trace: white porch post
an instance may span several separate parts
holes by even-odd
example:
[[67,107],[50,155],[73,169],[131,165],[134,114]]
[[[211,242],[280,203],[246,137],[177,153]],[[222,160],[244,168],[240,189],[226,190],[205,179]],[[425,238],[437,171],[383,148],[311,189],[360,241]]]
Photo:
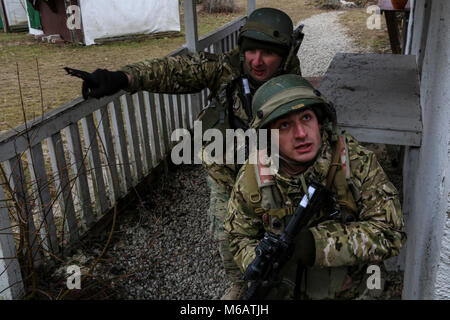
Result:
[[256,0],[247,0],[247,15],[250,15],[256,8]]
[[197,22],[196,5],[195,0],[183,0],[184,10],[184,18],[186,38],[186,45],[189,52],[194,52],[198,51],[198,35]]
[[[196,4],[196,0],[183,0],[184,10],[184,18],[186,38],[186,47],[189,53],[193,53],[199,51],[197,19]],[[201,93],[191,94],[191,104],[192,112],[194,119],[197,118],[197,114],[194,114],[194,110],[202,110],[201,99]]]

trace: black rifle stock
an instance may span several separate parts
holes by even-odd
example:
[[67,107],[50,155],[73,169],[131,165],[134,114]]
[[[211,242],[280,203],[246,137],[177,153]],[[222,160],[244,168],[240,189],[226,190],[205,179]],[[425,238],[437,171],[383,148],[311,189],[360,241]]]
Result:
[[280,269],[289,259],[294,249],[293,239],[301,229],[306,226],[313,214],[317,212],[327,204],[331,198],[331,193],[326,187],[317,182],[313,182],[308,189],[309,197],[305,195],[297,207],[283,233],[280,235],[269,232],[266,232],[263,238],[255,249],[256,257],[248,267],[243,276],[243,280],[251,282],[250,286],[246,293],[243,295],[242,300],[248,300],[263,299],[267,294],[273,285],[273,278]]

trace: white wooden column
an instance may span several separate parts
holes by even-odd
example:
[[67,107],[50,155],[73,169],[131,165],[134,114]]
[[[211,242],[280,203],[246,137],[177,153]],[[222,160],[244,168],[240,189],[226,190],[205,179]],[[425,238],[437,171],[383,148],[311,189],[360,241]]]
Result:
[[[184,18],[186,38],[186,44],[187,50],[191,53],[199,51],[197,19],[196,4],[194,0],[183,0],[184,10]],[[191,94],[191,108],[194,107],[194,109],[201,108],[200,94]],[[194,118],[198,117],[195,113]]]
[[196,5],[195,0],[183,0],[184,10],[184,21],[185,25],[186,43],[187,48],[189,52],[194,52],[198,51],[198,35],[197,20]]
[[247,0],[247,15],[250,15],[256,8],[256,0]]

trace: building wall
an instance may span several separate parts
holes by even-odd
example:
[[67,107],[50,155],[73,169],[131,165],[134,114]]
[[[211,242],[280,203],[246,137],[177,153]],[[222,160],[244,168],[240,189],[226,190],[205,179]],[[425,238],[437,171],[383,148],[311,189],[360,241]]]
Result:
[[[405,208],[408,212],[408,222],[407,226],[408,238],[406,254],[403,299],[450,299],[450,234],[449,201],[449,130],[450,96],[448,84],[450,83],[450,1],[442,0],[416,0],[411,54],[415,54],[421,71],[421,101],[423,126],[422,145],[420,149],[410,149],[406,151],[405,164]],[[431,9],[424,7],[427,2]],[[426,16],[429,9],[429,17]]]
[[[55,0],[49,4],[45,1],[39,1],[39,8],[41,24],[43,29],[43,33],[47,35],[59,34],[63,40],[70,42],[72,41],[71,33],[67,26],[67,17],[65,4],[65,0]],[[81,30],[77,29],[76,31],[78,39],[82,39],[82,34]],[[71,0],[71,4],[77,4],[77,0]]]

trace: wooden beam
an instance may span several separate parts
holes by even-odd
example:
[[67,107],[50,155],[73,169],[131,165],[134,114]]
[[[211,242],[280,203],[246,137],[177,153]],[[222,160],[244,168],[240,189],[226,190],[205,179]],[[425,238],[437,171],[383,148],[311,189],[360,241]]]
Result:
[[184,18],[186,38],[186,46],[189,52],[198,52],[198,37],[197,18],[196,5],[195,0],[183,0],[184,10]]

